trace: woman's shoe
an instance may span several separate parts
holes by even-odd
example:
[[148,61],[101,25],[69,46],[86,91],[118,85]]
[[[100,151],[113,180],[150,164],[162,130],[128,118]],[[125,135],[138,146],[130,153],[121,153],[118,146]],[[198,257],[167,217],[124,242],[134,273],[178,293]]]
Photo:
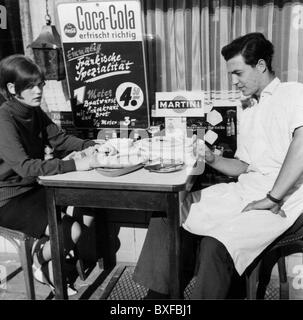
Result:
[[[55,293],[55,289],[53,285],[49,279],[45,274],[42,270],[42,266],[38,267],[37,266],[33,264],[33,274],[34,278],[40,283],[49,286],[49,287],[54,295]],[[77,290],[68,284],[67,287],[67,295],[69,296],[73,296],[77,294],[78,292]]]
[[49,280],[48,282],[45,276],[42,271],[42,266],[38,267],[34,264],[32,265],[33,271],[33,277],[40,283],[49,286],[52,292],[54,293],[55,289],[53,285],[52,285]]
[[[33,270],[33,275],[36,280],[41,283],[49,286],[52,292],[55,293],[55,289],[53,284],[51,282],[49,277],[48,266],[48,262],[50,261],[45,261],[43,258],[43,250],[45,243],[50,240],[49,239],[48,237],[43,237],[39,239],[37,239],[33,245],[32,254],[33,262],[32,266]],[[72,296],[77,294],[78,292],[74,287],[69,284],[67,286],[67,292],[68,296]]]
[[[51,290],[54,295],[55,293],[55,288],[53,284],[51,282],[48,276],[48,262],[38,266],[34,263],[32,264],[33,272],[33,277],[40,283],[48,286]],[[77,290],[68,284],[67,287],[67,295],[69,296],[73,296],[77,294],[78,292]],[[44,267],[46,269],[44,273],[43,271]]]

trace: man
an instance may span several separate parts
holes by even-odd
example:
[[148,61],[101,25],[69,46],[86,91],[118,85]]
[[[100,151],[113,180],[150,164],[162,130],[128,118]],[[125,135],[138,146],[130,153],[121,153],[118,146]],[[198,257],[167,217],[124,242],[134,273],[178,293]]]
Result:
[[[303,210],[303,189],[301,176],[303,172],[303,85],[295,82],[282,83],[275,76],[271,66],[274,51],[271,43],[261,33],[250,33],[233,41],[222,49],[222,54],[226,61],[228,71],[232,78],[233,84],[247,96],[253,97],[258,101],[255,105],[243,110],[240,120],[238,146],[234,159],[228,159],[214,154],[205,146],[200,144],[198,154],[213,168],[229,176],[239,177],[237,183],[221,183],[191,194],[183,203],[183,211],[189,214],[182,227],[188,231],[181,230],[181,236],[183,255],[183,272],[187,269],[187,265],[192,263],[194,252],[193,247],[187,245],[191,234],[203,236],[200,245],[196,282],[191,297],[195,299],[224,299],[229,297],[235,281],[261,252],[280,235],[291,226]],[[150,226],[134,275],[134,280],[151,289],[148,298],[168,297],[168,245],[165,219],[152,219]]]

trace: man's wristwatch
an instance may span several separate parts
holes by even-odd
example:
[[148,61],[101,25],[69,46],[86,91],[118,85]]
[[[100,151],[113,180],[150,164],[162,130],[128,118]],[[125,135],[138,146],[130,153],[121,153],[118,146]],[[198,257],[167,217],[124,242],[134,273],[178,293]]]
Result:
[[269,193],[271,192],[268,192],[266,196],[268,199],[277,204],[280,204],[282,201],[282,199],[278,199],[274,197]]

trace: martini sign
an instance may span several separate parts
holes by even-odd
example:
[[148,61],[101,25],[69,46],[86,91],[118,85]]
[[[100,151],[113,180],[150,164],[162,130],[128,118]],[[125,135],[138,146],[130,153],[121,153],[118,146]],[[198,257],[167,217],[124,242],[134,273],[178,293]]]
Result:
[[57,8],[66,67],[74,121],[77,127],[90,128],[117,128],[123,126],[134,128],[147,128],[149,124],[149,113],[146,68],[144,56],[142,15],[140,1],[132,0],[130,1],[113,1],[64,3],[58,4]]
[[200,91],[178,91],[176,92],[156,92],[156,107],[154,115],[156,117],[204,117],[204,92]]

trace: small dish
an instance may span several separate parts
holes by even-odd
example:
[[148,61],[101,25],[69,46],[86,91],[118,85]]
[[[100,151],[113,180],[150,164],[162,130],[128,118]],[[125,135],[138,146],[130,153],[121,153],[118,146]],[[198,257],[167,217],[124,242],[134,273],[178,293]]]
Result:
[[96,168],[96,171],[101,174],[105,176],[114,177],[121,176],[135,171],[142,168],[144,165],[141,163],[136,165],[120,168],[106,168],[104,167]]
[[151,171],[149,172],[165,173],[174,172],[178,171],[182,169],[184,165],[184,162],[178,161],[173,162],[173,161],[171,162],[166,162],[153,164],[147,165],[144,166],[145,169]]

